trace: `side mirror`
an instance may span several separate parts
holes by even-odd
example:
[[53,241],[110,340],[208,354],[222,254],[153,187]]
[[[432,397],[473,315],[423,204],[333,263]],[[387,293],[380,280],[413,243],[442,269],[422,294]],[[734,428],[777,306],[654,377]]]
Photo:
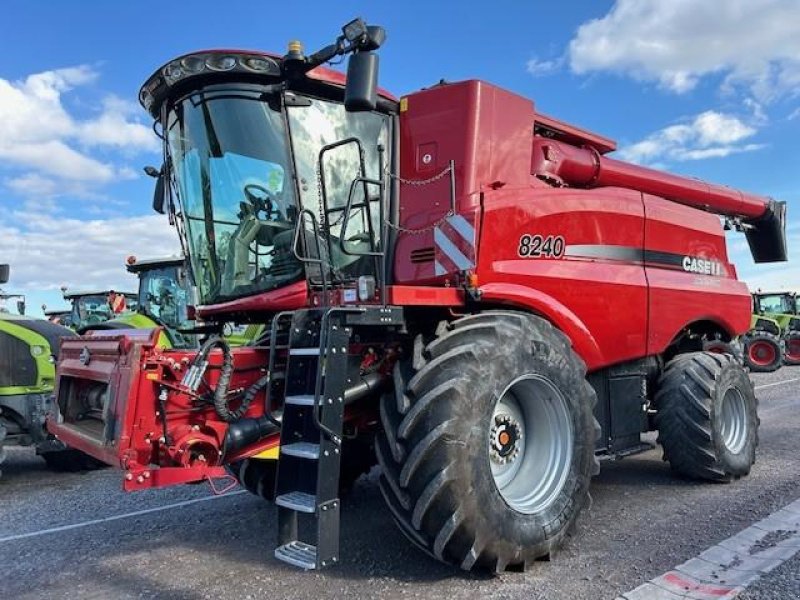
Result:
[[17,303],[17,310],[18,314],[23,315],[25,314],[26,306],[26,304],[24,300],[18,300]]
[[0,284],[6,283],[8,281],[10,274],[10,266],[7,264],[0,264]]
[[147,175],[156,179],[156,183],[152,205],[154,211],[160,214],[165,214],[165,178],[164,174],[165,170],[163,166],[160,170],[152,166],[147,166],[143,168]]
[[370,111],[376,109],[377,101],[378,56],[371,51],[362,51],[354,54],[349,58],[345,94],[345,107],[347,111]]
[[155,187],[152,206],[154,211],[160,214],[165,214],[165,183],[164,174],[159,174]]

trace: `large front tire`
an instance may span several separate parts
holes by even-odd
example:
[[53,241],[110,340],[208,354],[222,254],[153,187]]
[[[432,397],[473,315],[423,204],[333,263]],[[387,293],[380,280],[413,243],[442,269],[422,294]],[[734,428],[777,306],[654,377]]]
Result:
[[757,414],[757,402],[752,385],[746,372],[731,356],[707,352],[696,352],[677,356],[667,365],[661,377],[655,399],[657,411],[655,422],[659,432],[658,441],[664,449],[664,456],[674,470],[688,477],[725,482],[747,475],[755,461],[759,421]]
[[382,469],[380,488],[399,528],[415,544],[439,560],[465,569],[486,568],[499,572],[509,568],[522,568],[558,549],[587,500],[590,478],[600,470],[594,452],[599,426],[593,415],[596,394],[585,378],[585,366],[571,348],[566,337],[541,318],[520,313],[493,311],[462,318],[440,327],[437,336],[425,347],[417,343],[414,359],[398,362],[394,372],[394,392],[384,396],[381,405],[382,430],[375,449]]

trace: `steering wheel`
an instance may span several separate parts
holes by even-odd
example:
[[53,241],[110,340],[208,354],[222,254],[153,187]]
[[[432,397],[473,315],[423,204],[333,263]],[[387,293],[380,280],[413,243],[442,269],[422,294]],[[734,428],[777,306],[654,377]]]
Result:
[[273,214],[278,213],[270,191],[261,185],[252,183],[244,186],[244,193],[246,200],[253,206],[257,217],[259,212],[264,212],[266,220],[271,220]]
[[244,222],[249,219],[253,225],[257,225],[258,230],[253,239],[260,245],[265,246],[273,245],[273,240],[276,235],[282,232],[292,230],[294,225],[291,221],[283,220],[269,190],[262,185],[250,183],[244,186],[243,190],[247,202],[240,203],[241,211],[238,217]]

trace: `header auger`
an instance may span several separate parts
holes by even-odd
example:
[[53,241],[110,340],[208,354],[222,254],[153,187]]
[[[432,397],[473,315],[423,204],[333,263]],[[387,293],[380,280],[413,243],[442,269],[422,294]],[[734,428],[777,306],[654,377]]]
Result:
[[[356,19],[333,45],[306,58],[296,42],[283,58],[261,52],[222,50],[186,54],[155,71],[139,96],[163,133],[164,165],[159,171],[154,208],[173,214],[191,267],[204,339],[199,350],[158,348],[158,332],[98,332],[62,346],[57,396],[64,421],[49,426],[59,437],[124,470],[124,489],[136,490],[235,474],[242,486],[278,505],[277,558],[306,569],[337,564],[340,496],[375,461],[381,466],[381,492],[399,529],[427,554],[464,569],[522,568],[557,549],[584,505],[599,460],[649,449],[641,434],[655,429],[674,470],[699,478],[729,482],[750,472],[757,445],[756,401],[747,373],[732,354],[704,352],[708,341],[731,342],[750,327],[750,295],[728,260],[720,214],[745,231],[757,260],[785,260],[784,204],[609,159],[613,141],[537,113],[531,101],[482,81],[444,83],[397,98],[375,87],[381,31]],[[270,335],[232,349],[222,336],[226,322],[261,324]],[[319,65],[342,52],[351,54],[347,77]],[[303,537],[302,519],[313,520],[313,536]]]

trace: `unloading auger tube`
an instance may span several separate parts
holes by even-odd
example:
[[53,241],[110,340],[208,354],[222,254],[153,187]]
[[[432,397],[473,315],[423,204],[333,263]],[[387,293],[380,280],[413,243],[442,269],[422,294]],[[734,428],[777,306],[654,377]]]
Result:
[[603,187],[618,187],[632,189],[734,219],[734,225],[744,230],[755,263],[787,261],[787,252],[785,234],[786,206],[784,202],[695,179],[680,176],[605,157],[594,147],[577,147],[551,139],[535,138],[533,144],[532,173],[543,180],[556,185],[565,185],[584,188]]

